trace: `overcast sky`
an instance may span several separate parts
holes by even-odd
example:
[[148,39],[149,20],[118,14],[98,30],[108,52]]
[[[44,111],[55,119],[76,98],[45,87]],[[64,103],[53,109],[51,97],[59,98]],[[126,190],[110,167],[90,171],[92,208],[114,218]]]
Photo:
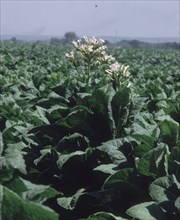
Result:
[[44,0],[0,0],[1,12],[0,24],[1,24],[0,34],[23,35],[53,35],[60,36],[69,31],[75,31],[80,36],[86,35],[93,36],[103,35],[120,36],[125,36],[132,37],[136,36],[141,37],[179,37],[180,32],[179,28],[180,22],[180,0],[145,0],[121,1],[123,0],[115,1],[110,0],[108,1],[78,1]]

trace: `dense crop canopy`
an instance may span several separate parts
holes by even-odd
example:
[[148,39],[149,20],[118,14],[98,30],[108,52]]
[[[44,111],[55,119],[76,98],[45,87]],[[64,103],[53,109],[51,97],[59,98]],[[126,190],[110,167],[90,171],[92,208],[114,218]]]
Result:
[[5,42],[1,42],[0,53],[0,219],[7,220],[19,219],[26,220],[54,220],[58,219],[65,220],[116,220],[127,219],[158,220],[179,219],[180,209],[180,136],[179,131],[180,113],[179,53],[174,51],[135,50],[107,48],[104,41],[100,39],[85,37],[66,47],[43,44],[32,44]]

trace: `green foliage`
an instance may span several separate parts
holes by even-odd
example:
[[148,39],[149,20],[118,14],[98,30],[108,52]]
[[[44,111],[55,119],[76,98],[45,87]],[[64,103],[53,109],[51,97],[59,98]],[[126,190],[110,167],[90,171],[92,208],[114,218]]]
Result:
[[180,194],[180,183],[179,183],[174,175],[169,175],[171,176],[167,176],[161,177],[157,179],[150,185],[149,190],[151,196],[153,200],[157,202],[162,208],[168,212],[173,214],[178,213],[180,213],[180,206],[179,202]]
[[[72,48],[59,45],[28,44],[8,42],[2,42],[0,46],[0,212],[0,218],[9,220],[18,219],[26,220],[41,219],[101,220],[141,219],[145,220],[156,219],[179,219],[180,211],[180,144],[179,125],[180,119],[179,66],[178,53],[174,51],[134,50],[126,50],[107,48],[120,64],[129,65],[131,77],[127,80],[131,83],[130,87],[108,76],[106,71],[110,65],[106,63],[87,66],[78,59],[78,66],[74,66],[64,55]],[[122,80],[121,76],[118,80]]]
[[46,220],[56,220],[58,219],[58,215],[55,212],[48,208],[36,203],[30,202],[26,202],[22,199],[15,193],[7,188],[0,186],[4,189],[0,192],[4,195],[2,195],[1,212],[2,219],[13,220],[13,219],[32,220],[39,219]]
[[148,219],[149,220],[159,220],[163,219],[166,220],[166,217],[162,209],[154,202],[144,202],[146,203],[138,204],[132,207],[127,210],[127,214],[131,216],[140,220]]
[[[86,219],[87,220],[126,220],[124,218],[118,217],[110,213],[104,212],[99,212],[97,213],[96,213],[92,215],[87,218]],[[81,219],[81,220],[85,220],[85,219]]]

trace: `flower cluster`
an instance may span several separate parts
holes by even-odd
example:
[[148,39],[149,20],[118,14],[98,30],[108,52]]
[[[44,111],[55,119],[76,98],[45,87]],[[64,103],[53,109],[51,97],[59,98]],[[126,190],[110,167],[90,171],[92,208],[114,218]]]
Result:
[[129,67],[130,66],[127,66],[120,64],[117,62],[114,63],[109,66],[109,70],[108,68],[105,72],[109,74],[111,76],[117,76],[121,74],[123,77],[128,77],[130,76],[130,72],[128,71]]
[[89,38],[85,36],[82,39],[75,42],[75,41],[72,42],[75,47],[77,50],[85,52],[85,53],[98,52],[104,51],[106,48],[106,46],[104,46],[105,41],[103,39],[99,39],[99,40],[94,37],[90,38]]
[[76,68],[76,70],[78,66],[85,66],[88,74],[89,75],[92,70],[97,72],[97,71],[106,73],[110,78],[112,81],[116,81],[116,84],[124,84],[129,85],[129,79],[130,73],[128,70],[129,66],[126,66],[117,62],[115,58],[111,55],[108,55],[106,51],[107,46],[106,48],[105,41],[102,39],[96,39],[95,37],[89,38],[85,36],[81,39],[76,41],[71,42],[76,50],[69,52],[71,53],[66,53],[66,56],[69,60]]
[[74,51],[69,52],[71,53],[66,53],[66,57],[69,58],[70,61],[73,62],[75,60]]
[[106,42],[102,39],[96,39],[95,37],[89,38],[85,36],[81,39],[77,41],[73,41],[72,43],[75,48],[76,52],[76,56],[75,58],[75,54],[72,50],[70,53],[66,53],[66,57],[69,58],[70,61],[74,63],[75,59],[80,59],[82,63],[83,62],[98,66],[102,64],[103,63],[109,63],[116,60],[112,57],[113,56],[107,54],[105,50],[106,50],[107,47],[103,44]]
[[117,62],[114,63],[109,66],[109,69],[106,69],[105,71],[113,81],[115,86],[116,88],[117,86],[117,88],[122,86],[123,85],[127,87],[130,87],[131,85],[130,80],[129,82],[130,72],[128,71],[129,67],[130,66],[126,66],[122,64],[120,64]]

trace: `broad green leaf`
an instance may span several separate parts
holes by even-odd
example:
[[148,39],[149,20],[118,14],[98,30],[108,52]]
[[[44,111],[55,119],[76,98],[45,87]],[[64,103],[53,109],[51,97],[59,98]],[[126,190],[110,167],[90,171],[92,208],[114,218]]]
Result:
[[7,185],[11,190],[12,190],[22,197],[23,200],[27,201],[31,201],[39,203],[43,203],[44,202],[48,199],[60,194],[54,189],[49,186],[44,185],[40,185],[34,184],[30,182],[19,177],[14,179]]
[[136,157],[141,158],[142,157],[151,150],[152,150],[152,146],[144,144],[140,144],[136,146],[133,151],[133,155]]
[[143,202],[145,203],[138,204],[133,206],[126,211],[127,214],[132,217],[136,219],[143,220],[166,220],[166,216],[162,209],[154,202]]
[[151,149],[153,148],[155,139],[151,136],[144,135],[140,134],[134,134],[133,136],[136,140],[141,142],[146,145],[150,147],[148,148]]
[[180,189],[180,183],[179,183],[174,175],[171,175],[167,176],[161,177],[152,182],[149,188],[149,192],[153,200],[159,204],[163,209],[170,213],[180,213],[179,205]]
[[122,169],[113,174],[105,180],[103,187],[103,189],[111,188],[115,188],[116,189],[121,190],[129,195],[135,195],[133,196],[141,195],[141,189],[136,185],[138,182],[137,174],[138,173],[134,172],[133,168],[124,168],[126,169]]
[[50,115],[53,111],[60,110],[67,110],[68,108],[68,107],[61,105],[63,106],[59,105],[54,105],[49,109],[47,111]]
[[94,171],[98,171],[109,174],[113,174],[116,173],[117,165],[113,164],[104,164],[100,165],[93,169]]
[[90,134],[92,129],[91,127],[92,113],[89,109],[90,108],[80,106],[76,106],[76,108],[74,107],[68,115],[66,119],[66,121],[73,131],[83,134],[83,135]]
[[91,109],[98,110],[98,112],[100,112],[106,115],[107,114],[108,116],[108,108],[109,100],[111,100],[113,95],[114,95],[114,90],[111,89],[113,88],[108,86],[110,85],[107,85],[102,87],[98,89],[97,89],[93,92],[91,97],[89,97],[89,104],[91,108]]
[[3,187],[0,183],[0,220],[2,220],[2,209],[3,195]]
[[51,209],[47,207],[36,203],[30,202],[26,202],[22,199],[15,193],[9,189],[5,187],[3,187],[3,200],[1,205],[2,215],[2,219],[11,220],[17,219],[28,220],[35,220],[39,219],[46,220],[58,220],[58,215]]
[[77,93],[78,96],[82,99],[84,99],[86,97],[91,96],[91,93]]
[[125,141],[121,139],[117,139],[109,141],[108,141],[102,144],[102,146],[101,146],[96,149],[100,149],[99,150],[104,152],[108,154],[111,160],[114,164],[118,164],[122,163],[127,162],[127,159],[125,155],[121,152],[120,148],[123,144]]
[[113,97],[111,101],[112,117],[116,127],[116,131],[117,133],[116,135],[120,136],[122,131],[123,126],[126,125],[127,121],[128,113],[127,109],[129,102],[129,97],[130,91],[128,87],[120,89],[117,93],[116,91],[116,93]]
[[0,156],[1,156],[4,149],[4,146],[2,134],[0,131]]
[[26,174],[26,168],[25,161],[23,157],[23,156],[25,153],[21,151],[17,150],[19,149],[14,149],[8,148],[6,151],[6,152],[5,156],[1,157],[0,160],[0,168],[4,167],[8,169],[9,168],[17,169],[21,172],[25,174]]
[[11,220],[13,220],[16,216],[18,217],[23,210],[23,202],[22,200],[17,194],[5,187],[3,187],[3,191],[2,194],[3,196],[1,206],[1,215],[2,219]]
[[12,169],[7,169],[3,167],[3,169],[0,169],[0,184],[4,183],[5,182],[9,181],[13,178],[14,170],[15,169],[10,168]]
[[171,150],[171,153],[168,159],[168,162],[169,174],[174,174],[176,176],[177,180],[179,180],[180,182],[180,171],[179,173],[180,167],[180,148],[178,145],[177,147],[173,147]]
[[133,170],[132,168],[124,168],[126,169],[122,169],[118,171],[114,174],[113,173],[110,177],[109,176],[106,180],[103,186],[103,188],[107,188],[117,184],[125,182],[128,183],[130,179],[130,175],[132,174]]
[[28,220],[35,220],[39,219],[44,220],[58,220],[59,218],[57,213],[56,213],[51,209],[45,206],[32,202],[28,202],[23,205],[23,212],[21,213],[19,213],[19,218],[17,219]]
[[63,168],[62,167],[69,159],[73,157],[85,155],[86,153],[87,152],[80,151],[76,151],[68,154],[64,154],[60,155],[58,161],[57,159],[57,164],[59,168]]
[[171,152],[171,156],[175,162],[179,165],[180,165],[180,147],[176,147],[172,148]]
[[163,144],[159,144],[158,147],[155,148],[147,153],[141,158],[140,159],[138,163],[138,171],[142,174],[146,176],[151,176],[155,178],[156,177],[162,176],[168,174],[168,163],[169,149],[167,145],[162,143]]
[[180,131],[179,124],[171,118],[169,117],[164,118],[166,117],[164,117],[162,121],[159,122],[159,126],[161,131],[161,136],[162,142],[166,143],[167,144],[171,147],[175,146],[178,142],[180,135]]
[[99,212],[91,215],[87,218],[79,219],[82,220],[127,220],[127,219],[117,216],[114,215],[114,214],[106,212]]
[[43,108],[39,106],[36,106],[37,112],[42,121],[46,124],[49,124],[49,122],[47,118],[46,117],[46,109]]
[[84,136],[80,134],[76,132],[76,133],[73,134],[68,136],[64,136],[62,140],[59,142],[62,142],[66,140],[72,140],[80,137],[80,138]]
[[76,207],[76,203],[78,202],[79,197],[83,195],[85,190],[84,188],[80,189],[72,196],[70,197],[62,197],[57,199],[58,204],[62,207],[68,210],[72,210]]
[[63,151],[67,152],[71,152],[75,150],[86,149],[88,147],[89,143],[88,138],[84,136],[79,133],[75,132],[77,133],[72,133],[74,134],[64,136],[58,143],[56,146],[56,148],[59,152],[63,152]]
[[81,112],[86,112],[92,114],[94,113],[87,107],[83,105],[77,105],[71,109],[69,115],[68,116],[72,115],[70,114],[75,114],[75,113],[79,112],[83,111]]
[[[153,144],[154,140],[158,139],[159,135],[160,132],[156,122],[155,123],[154,118],[152,114],[144,112],[139,112],[141,113],[137,113],[134,117],[134,121],[135,121],[132,126],[132,135],[139,135],[139,137],[143,142],[147,144],[148,142],[151,146]],[[144,135],[144,139],[143,137]]]
[[180,195],[175,201],[175,206],[178,210],[180,213]]
[[11,148],[11,150],[15,149],[20,150],[20,151],[26,147],[28,146],[23,142],[21,141],[16,143],[11,144],[7,144],[8,150],[10,150]]
[[41,152],[40,150],[41,156],[34,160],[34,164],[37,165],[46,155],[51,153],[51,147],[47,147],[46,145],[46,148],[41,150]]

